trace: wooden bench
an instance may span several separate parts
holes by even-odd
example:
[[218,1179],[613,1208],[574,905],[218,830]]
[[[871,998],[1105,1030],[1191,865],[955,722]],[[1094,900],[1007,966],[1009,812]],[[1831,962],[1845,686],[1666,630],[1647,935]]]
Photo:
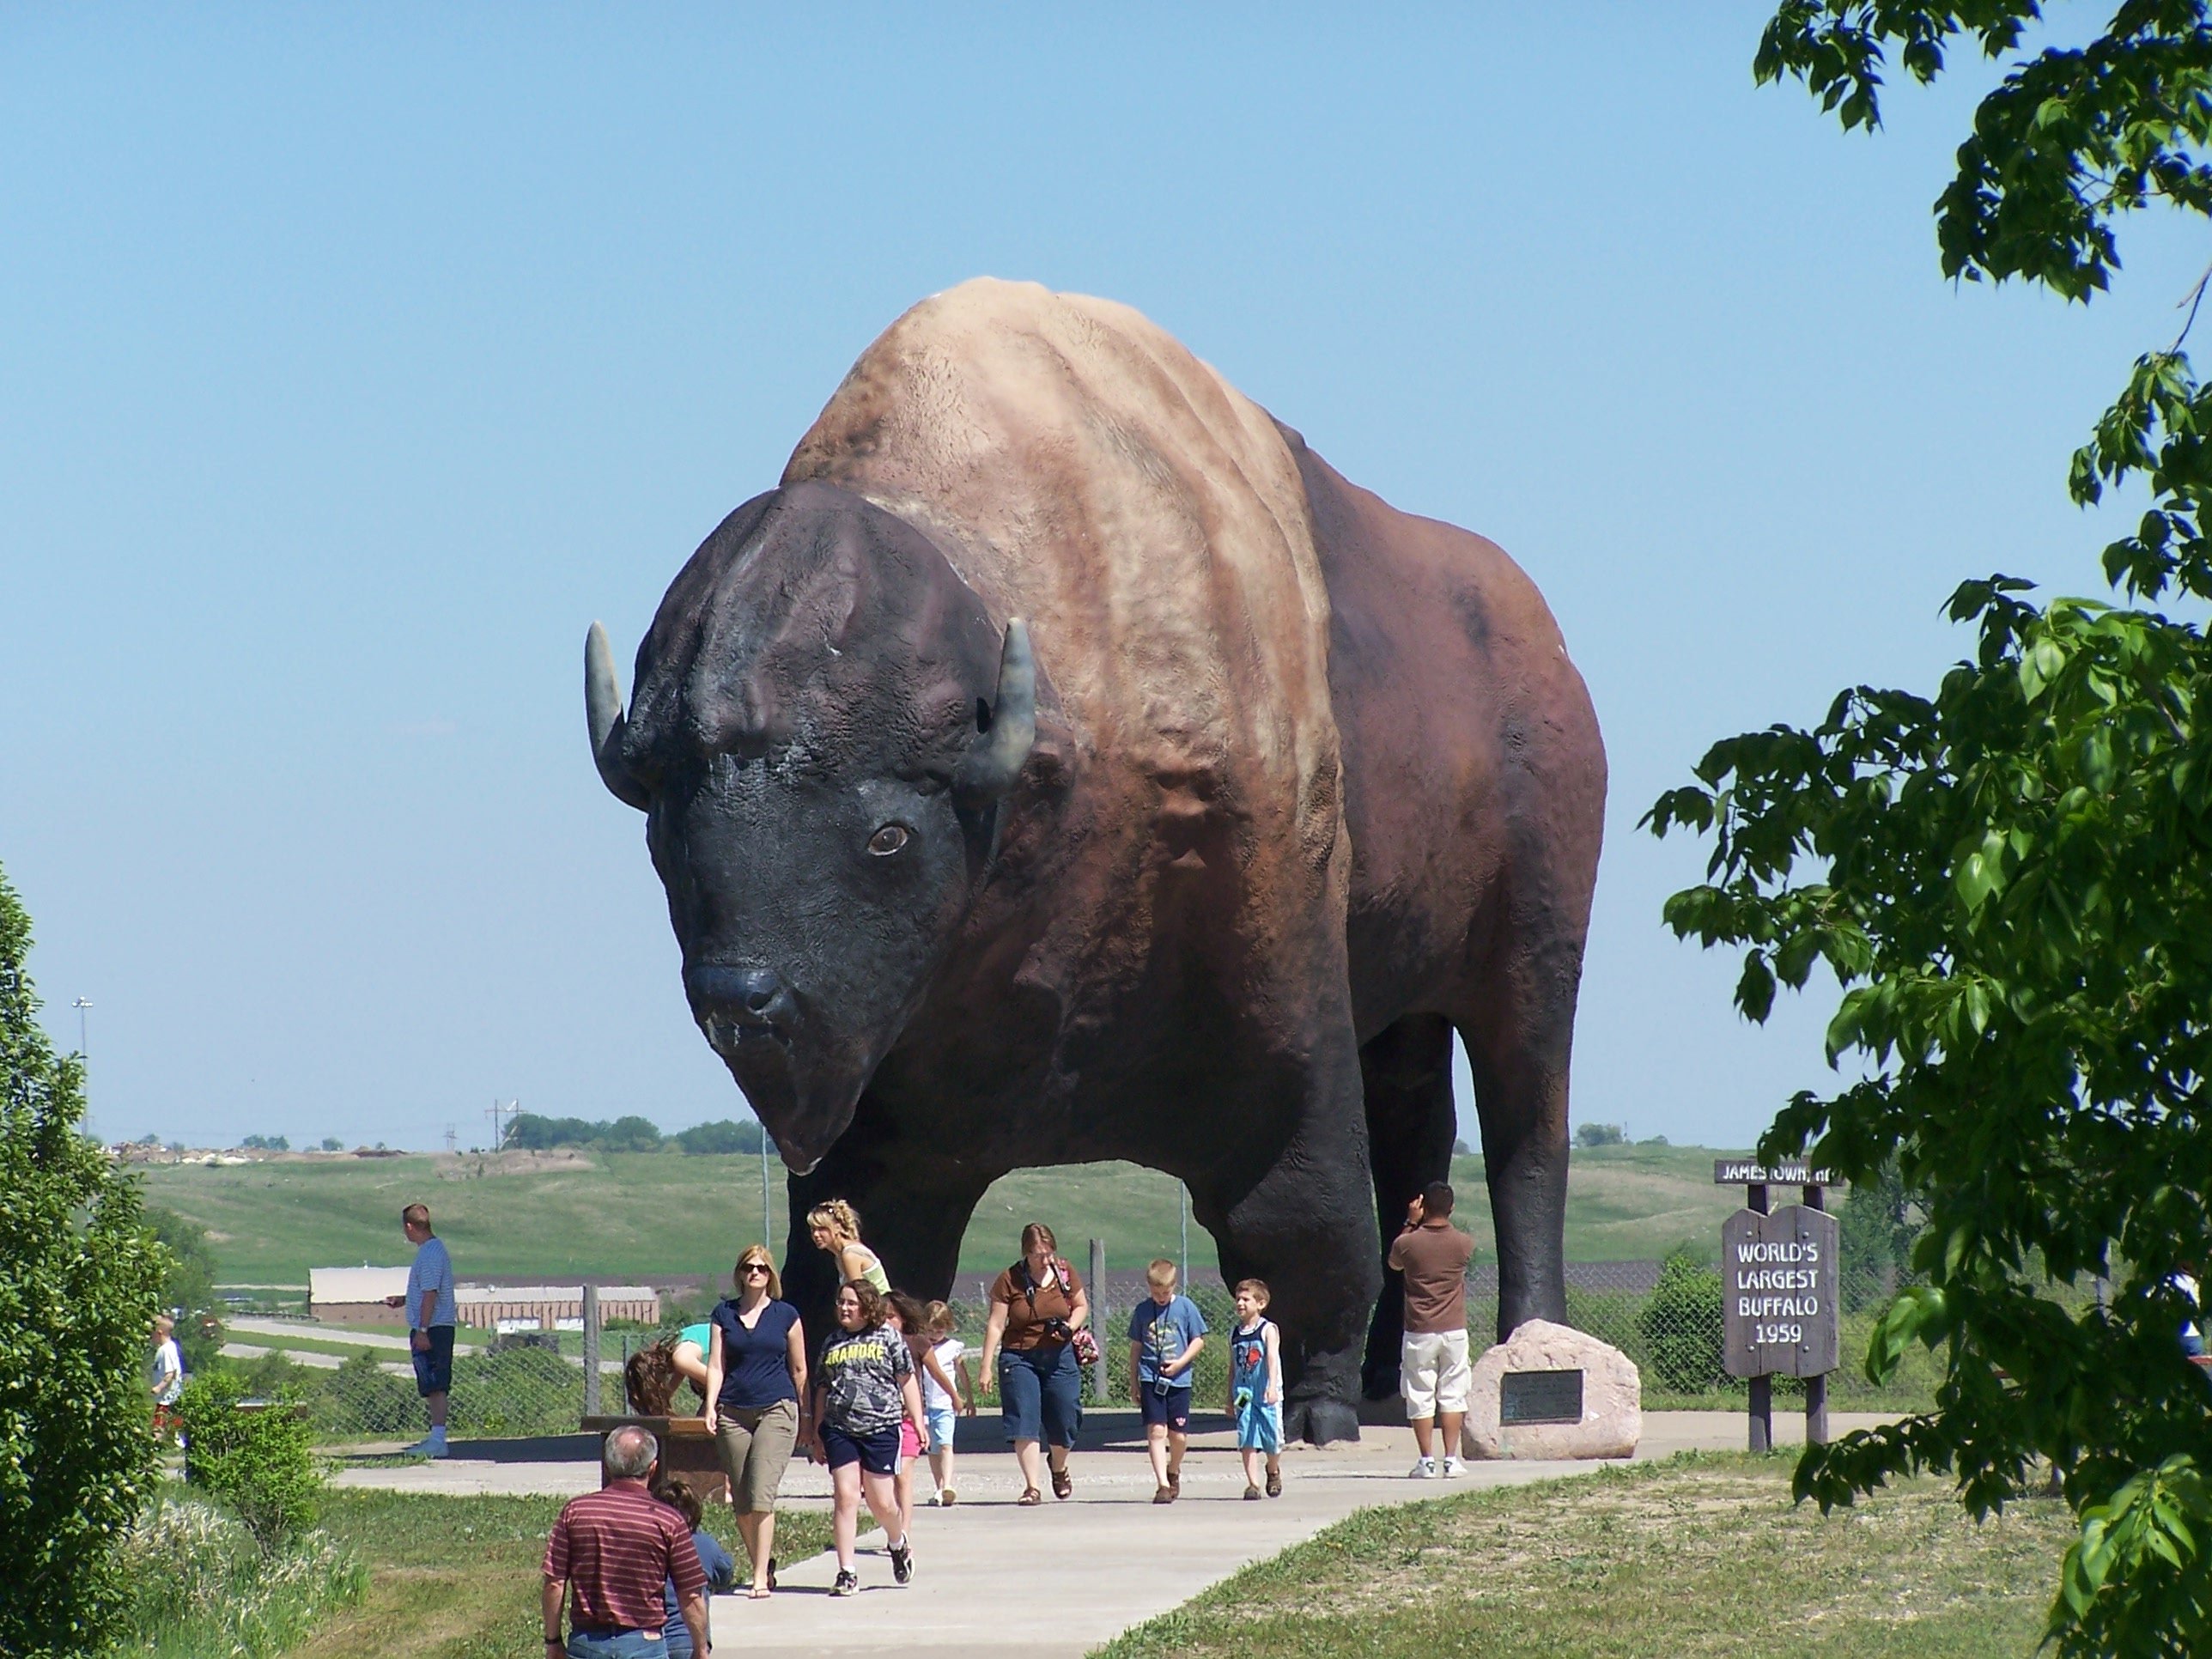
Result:
[[654,1434],[660,1445],[660,1466],[665,1474],[684,1478],[704,1504],[726,1500],[728,1488],[713,1437],[708,1434],[703,1417],[620,1415],[583,1416],[580,1425],[583,1431],[600,1434],[604,1449],[605,1436],[623,1426],[641,1426]]

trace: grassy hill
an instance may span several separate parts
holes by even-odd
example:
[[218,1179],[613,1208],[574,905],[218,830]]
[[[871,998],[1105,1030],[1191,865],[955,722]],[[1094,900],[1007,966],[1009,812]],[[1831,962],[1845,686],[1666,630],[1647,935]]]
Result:
[[[154,1166],[143,1171],[148,1200],[208,1226],[225,1283],[305,1284],[309,1267],[404,1261],[408,1253],[398,1223],[401,1206],[419,1198],[428,1204],[463,1274],[649,1279],[659,1273],[726,1274],[738,1249],[763,1235],[758,1158],[661,1152],[295,1159],[224,1168]],[[979,1206],[963,1245],[962,1273],[991,1273],[1013,1257],[1023,1223],[1046,1219],[1078,1261],[1091,1237],[1106,1240],[1109,1267],[1121,1270],[1176,1251],[1178,1192],[1170,1177],[1121,1163],[1020,1171],[994,1184]],[[1574,1261],[1653,1258],[1686,1238],[1717,1255],[1720,1220],[1741,1201],[1740,1189],[1713,1187],[1711,1149],[1626,1146],[1576,1152],[1571,1175],[1566,1254]],[[1454,1161],[1462,1220],[1485,1256],[1492,1255],[1489,1208],[1480,1157]],[[781,1166],[771,1164],[775,1245],[786,1244]],[[1192,1223],[1193,1265],[1214,1263],[1211,1238]]]

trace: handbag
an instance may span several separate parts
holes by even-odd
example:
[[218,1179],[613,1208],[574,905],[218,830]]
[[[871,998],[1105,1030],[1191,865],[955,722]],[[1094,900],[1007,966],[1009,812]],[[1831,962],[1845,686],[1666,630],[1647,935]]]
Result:
[[[1087,1367],[1099,1363],[1102,1355],[1094,1333],[1087,1326],[1069,1330],[1069,1343],[1079,1367]],[[1033,1318],[1035,1315],[1036,1286],[1024,1260],[1018,1264],[1023,1289]],[[1054,1257],[1054,1268],[1065,1295],[1072,1279],[1072,1272],[1064,1259]]]

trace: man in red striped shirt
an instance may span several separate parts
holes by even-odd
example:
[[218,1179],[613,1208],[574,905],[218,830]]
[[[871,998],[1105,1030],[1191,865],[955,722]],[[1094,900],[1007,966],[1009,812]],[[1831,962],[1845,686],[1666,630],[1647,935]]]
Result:
[[[664,1652],[665,1586],[672,1579],[679,1609],[699,1659],[708,1659],[710,1646],[704,1571],[682,1516],[651,1496],[646,1485],[659,1455],[656,1437],[641,1427],[625,1425],[611,1432],[605,1445],[603,1488],[566,1504],[552,1528],[544,1563],[543,1620],[546,1653],[570,1659],[647,1659]],[[570,1632],[565,1648],[560,1635],[563,1603],[574,1592]]]

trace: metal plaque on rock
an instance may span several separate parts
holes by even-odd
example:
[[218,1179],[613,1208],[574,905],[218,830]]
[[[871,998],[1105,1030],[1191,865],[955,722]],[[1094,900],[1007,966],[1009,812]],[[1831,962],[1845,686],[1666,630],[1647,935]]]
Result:
[[1840,1344],[1836,1288],[1840,1224],[1834,1215],[1802,1206],[1788,1206],[1768,1215],[1741,1209],[1724,1222],[1723,1260],[1725,1370],[1737,1378],[1778,1374],[1801,1377],[1823,1375],[1837,1368]]
[[1503,1426],[1581,1422],[1583,1414],[1584,1373],[1581,1369],[1504,1372],[1501,1379],[1500,1423]]

